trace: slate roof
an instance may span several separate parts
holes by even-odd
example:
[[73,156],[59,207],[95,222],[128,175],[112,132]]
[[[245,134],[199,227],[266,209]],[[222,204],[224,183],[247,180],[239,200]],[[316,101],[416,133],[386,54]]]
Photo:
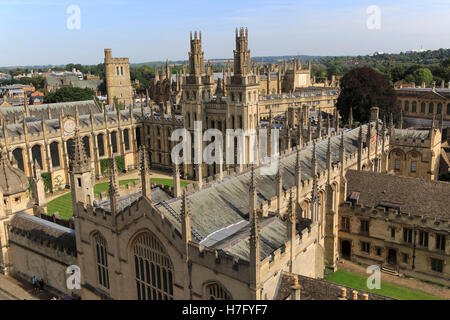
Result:
[[[86,114],[90,114],[90,110],[92,109],[94,113],[101,113],[102,111],[101,107],[93,100],[89,100],[85,101],[67,102],[36,105],[28,105],[31,114],[40,115],[43,111],[46,118],[48,117],[47,112],[50,107],[51,117],[53,119],[59,119],[59,113],[61,110],[64,116],[70,115],[74,117],[77,109],[78,109],[80,115]],[[2,116],[10,122],[14,120],[14,114],[16,114],[19,119],[24,115],[25,110],[24,106],[14,106],[12,107],[4,107],[0,108],[0,112]]]
[[429,138],[429,130],[421,130],[403,129],[394,129],[394,138],[404,138],[413,139],[424,140]]
[[[213,233],[237,223],[248,220],[249,206],[249,195],[250,169],[239,174],[226,178],[222,181],[208,185],[199,191],[194,192],[188,195],[191,217],[191,226],[194,234],[198,235],[197,240],[201,241]],[[285,243],[286,231],[285,223],[273,217],[261,220],[262,250],[261,255],[262,259]],[[249,256],[248,247],[248,226],[214,244],[214,246],[244,259]],[[276,195],[275,184],[275,176],[260,175],[261,167],[255,169],[255,173],[257,189],[257,199],[258,205],[270,199]],[[280,158],[280,164],[284,191],[290,189],[295,185],[295,169],[296,152]],[[176,226],[180,228],[179,218],[181,211],[181,197],[164,202],[156,207]],[[311,177],[311,169],[312,147],[306,147],[300,153],[302,172],[302,179],[306,180]],[[358,128],[345,132],[345,146],[347,155],[357,153]],[[316,146],[317,156],[317,167],[319,173],[326,169],[326,162],[327,140],[319,142]],[[340,135],[332,137],[332,161],[338,161]],[[363,125],[363,137],[367,129],[367,125]]]
[[104,80],[81,80],[76,76],[47,76],[45,82],[46,80],[47,85],[52,86],[62,86],[64,78],[66,78],[68,85],[73,85],[74,87],[85,88],[89,88],[93,90],[97,90],[102,84]]
[[[119,196],[119,210],[122,210],[130,205],[142,197],[142,190],[127,195]],[[151,194],[152,198],[152,202],[156,204],[162,202],[160,201],[165,201],[171,199],[172,197],[159,187],[157,187],[152,189]],[[107,199],[96,203],[96,206],[101,208],[106,211],[110,212],[110,201],[111,200]]]
[[[40,133],[42,130],[41,118],[27,117],[27,125],[29,134]],[[21,119],[18,124],[7,124],[9,138],[10,137],[16,137],[24,135],[23,128],[23,120]],[[88,114],[83,114],[82,115],[80,111],[79,120],[80,128],[86,127],[91,128],[90,114],[88,110],[83,110],[88,112]],[[54,119],[46,119],[45,122],[48,130],[52,129],[57,131],[60,127],[59,120],[59,115]],[[100,113],[94,113],[94,120],[96,125],[102,125],[104,122],[104,112]],[[120,111],[122,120],[127,122],[130,117],[130,113],[128,109]],[[117,111],[110,111],[112,112],[107,112],[109,121],[117,122]],[[133,110],[133,114],[135,119],[141,116],[141,109],[139,108]],[[41,110],[38,112],[44,112],[45,116],[47,115],[47,111],[46,110]],[[3,130],[0,130],[0,137],[3,138]],[[73,110],[73,117],[75,114],[75,107]],[[23,117],[23,111],[21,115]]]
[[41,241],[52,244],[58,248],[66,250],[70,252],[76,253],[75,231],[57,224],[31,215],[24,212],[20,212],[15,214],[13,218],[8,223],[11,227],[10,231],[16,233],[23,233],[34,241]]
[[450,182],[434,181],[427,179],[404,177],[394,175],[368,172],[361,172],[352,170],[348,170],[346,177],[348,182],[347,191],[347,197],[353,192],[359,192],[360,194],[358,203],[370,207],[376,207],[382,202],[387,202],[399,205],[401,213],[416,215],[421,215],[444,220],[450,220]]

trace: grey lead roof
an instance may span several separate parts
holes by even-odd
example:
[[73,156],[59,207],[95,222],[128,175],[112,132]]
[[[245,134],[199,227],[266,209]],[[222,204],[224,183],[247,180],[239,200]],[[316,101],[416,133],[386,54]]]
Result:
[[[199,191],[189,194],[188,198],[191,215],[191,226],[193,231],[200,236],[201,240],[206,238],[213,233],[219,230],[248,219],[249,207],[249,193],[250,171],[248,170],[234,176],[226,178],[222,181],[208,185]],[[286,231],[285,223],[276,218],[267,218],[261,221],[262,228],[261,233],[262,239],[262,259],[285,243]],[[214,246],[245,259],[248,255],[248,228],[244,227],[227,238],[217,242],[213,242]],[[255,169],[258,205],[270,199],[276,195],[275,184],[275,176],[260,175],[261,167]],[[280,158],[280,164],[284,191],[294,187],[296,152]],[[176,216],[181,214],[182,198],[176,198],[156,206],[176,227],[181,229],[179,221]],[[311,175],[311,169],[312,147],[306,147],[300,153],[303,180],[309,179]],[[359,128],[345,132],[345,147],[347,155],[357,153],[357,145]],[[326,168],[326,161],[327,141],[325,140],[316,144],[318,173],[323,172]],[[332,149],[332,161],[337,161],[339,152],[340,136],[331,137]],[[367,125],[363,125],[363,132],[364,138],[367,130]]]

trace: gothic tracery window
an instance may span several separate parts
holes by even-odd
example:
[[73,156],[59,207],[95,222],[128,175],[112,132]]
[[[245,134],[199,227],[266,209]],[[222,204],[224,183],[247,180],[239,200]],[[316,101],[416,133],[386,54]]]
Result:
[[213,283],[206,286],[206,291],[207,299],[210,300],[231,300],[232,298],[224,287],[217,283]]
[[97,267],[98,284],[104,288],[109,289],[109,281],[108,262],[106,240],[99,234],[97,234],[94,239],[95,241],[96,263]]
[[149,231],[140,235],[135,241],[133,248],[137,294],[137,300],[173,300],[173,266],[169,256],[161,242]]

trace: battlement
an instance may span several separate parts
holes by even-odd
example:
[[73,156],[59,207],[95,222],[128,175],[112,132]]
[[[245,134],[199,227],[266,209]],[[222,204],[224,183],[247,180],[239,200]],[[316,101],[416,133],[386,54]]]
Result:
[[341,211],[342,213],[346,212],[350,212],[357,216],[362,216],[377,219],[389,220],[393,222],[401,223],[410,225],[412,224],[416,224],[422,227],[425,227],[436,230],[449,231],[450,229],[450,220],[445,220],[423,215],[417,215],[402,213],[400,211],[393,209],[387,209],[380,207],[369,207],[362,204],[354,204],[354,205],[350,202],[345,202],[339,206],[346,211]]

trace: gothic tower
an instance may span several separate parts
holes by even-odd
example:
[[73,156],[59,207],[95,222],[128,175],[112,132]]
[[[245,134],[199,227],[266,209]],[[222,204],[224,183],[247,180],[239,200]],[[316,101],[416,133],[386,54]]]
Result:
[[90,161],[86,154],[82,140],[77,129],[74,140],[74,155],[72,159],[70,159],[70,181],[72,196],[73,208],[76,208],[76,204],[79,202],[90,205],[93,205],[94,197],[94,184],[92,180]]
[[[226,89],[228,97],[227,102],[227,129],[243,129],[244,132],[251,129],[256,130],[258,126],[258,112],[259,90],[259,83],[257,75],[251,74],[251,64],[250,51],[248,48],[248,29],[241,28],[240,30],[236,29],[236,48],[234,51],[234,73],[231,77]],[[249,163],[249,137],[246,137],[245,148],[246,157],[243,163]]]
[[117,98],[118,103],[121,103],[125,105],[128,105],[132,103],[132,99],[133,91],[131,84],[130,73],[130,64],[128,58],[112,58],[111,49],[105,49],[105,57],[104,61],[105,65],[105,79],[107,91],[108,99],[108,104],[112,105],[114,102],[114,98]]
[[[203,104],[211,100],[214,93],[214,79],[212,74],[205,74],[204,54],[202,50],[202,37],[200,31],[199,33],[195,32],[194,36],[190,35],[189,69],[189,74],[183,82],[182,112],[184,117],[185,127],[191,134],[192,139],[193,138],[195,121],[201,121],[203,130],[208,129],[205,112]],[[189,176],[194,176],[198,180],[199,171],[194,172],[194,167],[185,165],[184,170],[185,174]],[[201,149],[199,153],[201,155]]]

